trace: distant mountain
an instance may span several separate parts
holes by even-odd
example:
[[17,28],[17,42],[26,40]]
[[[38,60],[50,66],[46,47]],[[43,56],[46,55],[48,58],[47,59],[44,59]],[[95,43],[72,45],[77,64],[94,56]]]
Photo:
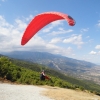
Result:
[[[28,61],[36,63],[42,64],[51,68],[53,68],[62,72],[69,75],[76,76],[79,78],[83,78],[91,80],[93,80],[91,74],[92,73],[94,73],[94,70],[97,70],[97,65],[93,63],[80,60],[70,58],[58,55],[51,54],[46,52],[38,52],[22,51],[15,51],[13,52],[7,53],[3,53],[4,55],[14,58]],[[97,74],[96,71],[95,74]],[[98,69],[100,68],[99,66]]]
[[15,52],[5,53],[3,54],[6,56],[8,56],[13,58],[20,59],[28,61],[37,63],[45,65],[49,67],[51,67],[55,69],[66,71],[69,71],[67,72],[71,71],[76,73],[77,71],[80,72],[84,72],[87,68],[91,68],[97,65],[89,62],[88,62],[80,60],[78,60],[62,56],[58,55],[51,54],[46,52],[38,52],[22,51],[13,51]]

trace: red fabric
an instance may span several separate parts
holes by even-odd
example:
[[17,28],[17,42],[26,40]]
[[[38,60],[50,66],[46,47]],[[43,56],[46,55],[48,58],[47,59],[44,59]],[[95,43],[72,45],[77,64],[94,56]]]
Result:
[[44,76],[46,77],[44,78],[49,80],[50,78],[48,76]]
[[58,12],[46,12],[41,14],[40,14],[36,16],[35,17],[29,24],[26,29],[23,36],[21,41],[21,45],[25,45],[37,32],[45,26],[54,21],[59,20],[65,19],[68,23],[70,26],[74,26],[75,25],[75,21],[66,14],[65,14]]

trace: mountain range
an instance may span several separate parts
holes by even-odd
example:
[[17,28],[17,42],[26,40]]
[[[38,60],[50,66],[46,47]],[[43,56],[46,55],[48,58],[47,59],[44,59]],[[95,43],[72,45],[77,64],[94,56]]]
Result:
[[80,78],[82,79],[91,80],[99,84],[100,84],[100,66],[97,65],[93,63],[81,60],[74,59],[66,57],[60,55],[56,55],[45,52],[38,52],[22,51],[12,51],[14,52],[5,53],[1,53],[4,55],[9,57],[23,60],[28,61],[35,63],[38,63],[49,67],[59,71],[65,74]]

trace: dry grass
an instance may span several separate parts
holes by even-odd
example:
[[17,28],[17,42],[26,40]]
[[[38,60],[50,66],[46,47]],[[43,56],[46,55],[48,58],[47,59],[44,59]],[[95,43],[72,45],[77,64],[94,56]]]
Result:
[[[42,92],[42,94],[51,98],[55,100],[100,100],[100,96],[95,95],[91,93],[85,92],[79,90],[75,90],[67,89],[57,87],[43,86],[39,86],[47,89],[47,90]],[[17,83],[13,83],[7,80],[5,80],[2,78],[0,78],[0,82],[5,83],[15,84]]]
[[85,92],[78,90],[65,89],[56,87],[52,87],[46,86],[44,87],[47,88],[47,91],[44,91],[44,93],[41,93],[55,100],[100,100],[100,96],[95,95],[91,93]]

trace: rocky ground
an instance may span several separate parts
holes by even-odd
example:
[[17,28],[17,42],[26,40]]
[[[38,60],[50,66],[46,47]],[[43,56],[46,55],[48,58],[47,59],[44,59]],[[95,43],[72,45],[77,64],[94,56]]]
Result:
[[27,85],[22,85],[12,84],[4,83],[0,83],[0,100],[54,100],[49,98],[51,97],[48,97],[44,95],[40,94],[44,91],[46,91],[46,88],[38,87],[39,86]]
[[65,89],[56,87],[44,86],[40,86],[26,85],[22,85],[13,83],[6,81],[0,81],[0,100],[100,100],[100,96],[95,95],[91,93],[85,92],[78,90]]

